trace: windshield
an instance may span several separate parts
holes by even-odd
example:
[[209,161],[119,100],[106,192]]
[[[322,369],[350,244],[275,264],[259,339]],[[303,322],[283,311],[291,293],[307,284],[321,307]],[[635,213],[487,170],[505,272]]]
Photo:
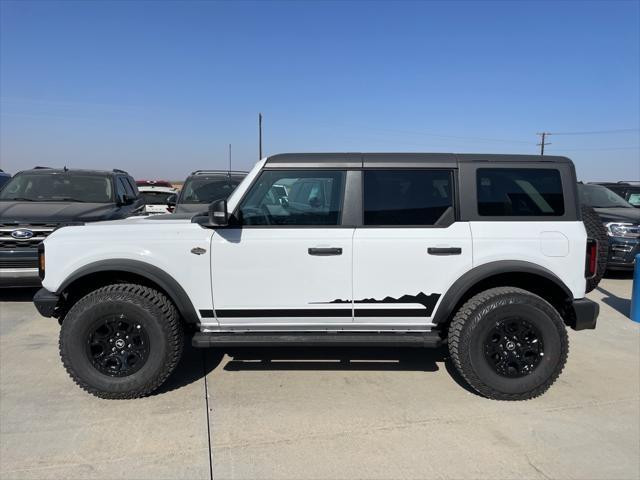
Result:
[[111,180],[108,176],[69,172],[44,174],[24,172],[16,175],[0,191],[0,201],[22,201],[45,202],[61,201],[70,202],[106,203],[113,203],[113,192]]
[[146,205],[165,205],[169,196],[174,195],[176,193],[168,192],[146,191],[141,191],[140,193],[144,200]]
[[579,185],[580,202],[595,208],[633,208],[628,202],[618,195],[604,186],[596,185]]
[[207,204],[217,200],[227,199],[233,191],[242,180],[242,178],[236,177],[204,177],[199,176],[188,179],[183,187],[180,199],[178,203]]

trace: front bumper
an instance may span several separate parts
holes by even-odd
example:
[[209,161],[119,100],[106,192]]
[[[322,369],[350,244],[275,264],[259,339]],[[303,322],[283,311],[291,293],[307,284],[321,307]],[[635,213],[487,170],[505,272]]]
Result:
[[40,314],[45,317],[51,317],[55,316],[55,311],[59,301],[60,297],[44,288],[40,288],[36,293],[33,298],[34,305]]
[[575,330],[595,329],[598,315],[599,313],[599,304],[591,300],[584,298],[573,301],[572,305],[574,312],[574,318],[570,326]]
[[635,256],[640,253],[640,239],[615,237],[609,237],[609,251],[607,263],[607,268],[618,269],[633,269],[635,262]]
[[14,287],[37,286],[42,284],[38,274],[38,255],[36,249],[30,248],[28,249],[22,249],[0,250],[0,287]]

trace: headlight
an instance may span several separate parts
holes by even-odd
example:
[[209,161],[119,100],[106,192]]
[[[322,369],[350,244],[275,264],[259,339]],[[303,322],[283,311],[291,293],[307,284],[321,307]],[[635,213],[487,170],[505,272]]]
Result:
[[43,280],[45,275],[45,250],[44,243],[41,242],[37,247],[38,251],[38,269],[39,277],[42,281]]
[[640,238],[640,226],[629,223],[608,223],[604,225],[606,226],[608,235],[613,237],[632,238]]

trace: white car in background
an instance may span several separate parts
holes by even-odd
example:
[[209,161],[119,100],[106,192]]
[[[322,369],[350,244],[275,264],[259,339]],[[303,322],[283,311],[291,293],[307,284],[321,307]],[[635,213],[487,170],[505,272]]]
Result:
[[145,202],[145,213],[151,215],[171,213],[167,204],[167,200],[170,196],[178,193],[178,189],[170,187],[160,186],[138,186],[139,191]]

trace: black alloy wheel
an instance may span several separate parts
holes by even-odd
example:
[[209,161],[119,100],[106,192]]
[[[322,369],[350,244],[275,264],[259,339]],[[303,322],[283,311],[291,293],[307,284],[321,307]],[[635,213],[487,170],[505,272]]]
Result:
[[148,357],[150,345],[147,333],[143,326],[133,319],[129,318],[124,314],[106,316],[102,322],[89,332],[87,344],[87,353],[92,364],[101,373],[114,377],[123,377],[131,375],[144,366]]
[[532,324],[521,318],[513,318],[498,322],[489,332],[484,343],[484,349],[485,357],[491,367],[498,375],[509,378],[518,378],[531,374],[539,364],[544,355],[544,347],[540,331]]

